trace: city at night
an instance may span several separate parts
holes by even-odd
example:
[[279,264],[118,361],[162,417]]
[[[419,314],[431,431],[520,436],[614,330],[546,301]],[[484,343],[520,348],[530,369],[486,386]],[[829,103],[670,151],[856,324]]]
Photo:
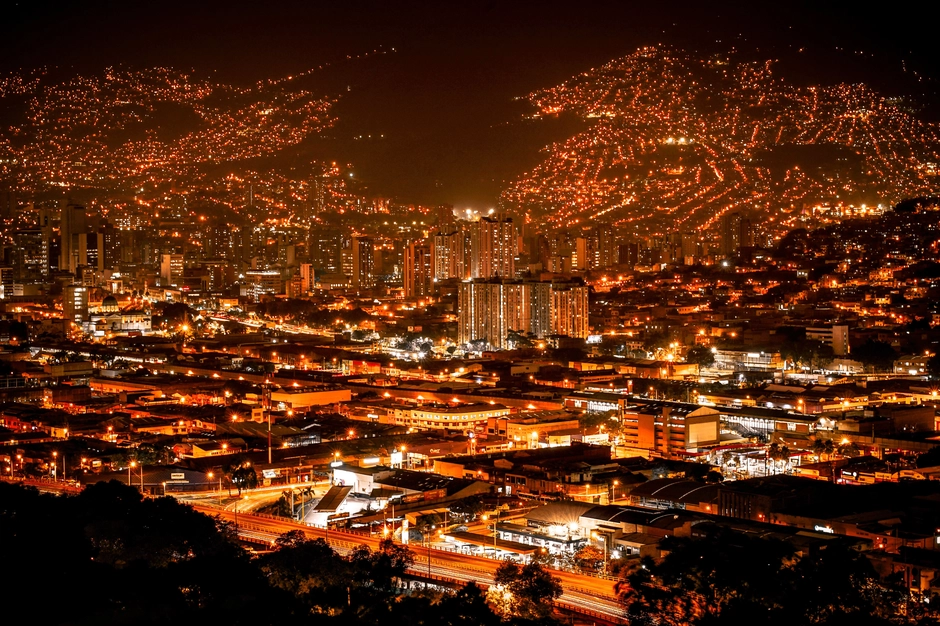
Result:
[[435,626],[923,626],[940,623],[940,75],[933,24],[916,6],[809,3],[457,2],[34,1],[0,6],[0,445],[0,539],[4,544],[6,614],[41,624],[414,625]]

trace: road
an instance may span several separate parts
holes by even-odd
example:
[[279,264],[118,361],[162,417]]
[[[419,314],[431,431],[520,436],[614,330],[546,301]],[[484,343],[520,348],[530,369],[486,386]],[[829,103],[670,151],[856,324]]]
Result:
[[[383,537],[306,526],[289,520],[239,512],[237,516],[240,536],[256,543],[272,543],[277,536],[292,530],[300,530],[311,538],[323,538],[341,554],[362,545],[376,550]],[[614,581],[570,572],[553,570],[551,574],[559,579],[564,591],[558,603],[564,608],[615,622],[622,621],[622,610],[616,600]],[[502,561],[423,546],[414,546],[415,561],[413,573],[426,577],[428,570],[428,555],[430,554],[432,577],[454,580],[462,582],[473,581],[487,586],[492,584],[495,571]],[[218,515],[224,520],[235,522],[236,512],[204,504],[192,503],[194,509],[211,516]]]
[[303,483],[263,487],[243,491],[240,498],[235,490],[216,490],[197,492],[183,492],[171,494],[182,502],[220,506],[226,510],[233,511],[237,508],[239,514],[256,511],[274,503],[286,492],[295,491],[296,502],[298,506],[300,501],[299,491],[310,487],[311,492],[307,494],[306,499],[309,507],[310,502],[322,497],[330,488],[328,481],[316,481]]
[[[337,552],[344,554],[361,545],[377,550],[382,537],[311,527],[293,521],[223,508],[219,507],[214,501],[219,492],[205,492],[204,496],[211,504],[181,500],[202,513],[235,523],[237,515],[239,537],[257,544],[271,544],[279,535],[292,530],[300,530],[310,538],[324,538]],[[560,579],[564,592],[556,604],[560,608],[592,617],[604,622],[619,624],[624,622],[622,610],[615,599],[614,581],[570,572],[552,570],[552,575]],[[501,561],[423,546],[414,546],[415,564],[412,570],[413,575],[426,577],[428,573],[428,558],[430,554],[431,578],[463,582],[473,581],[483,586],[492,585],[495,572]],[[38,485],[41,489],[60,493],[73,491],[66,484],[49,482]],[[280,488],[262,488],[262,495],[278,493]]]

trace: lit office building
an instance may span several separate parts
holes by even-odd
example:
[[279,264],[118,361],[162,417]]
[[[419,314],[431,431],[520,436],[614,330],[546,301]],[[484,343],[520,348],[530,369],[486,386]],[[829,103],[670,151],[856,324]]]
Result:
[[430,247],[424,244],[413,242],[405,248],[403,268],[403,280],[404,294],[407,298],[429,296],[431,286],[431,254]]
[[490,348],[505,349],[512,347],[513,334],[539,338],[554,334],[582,338],[587,337],[588,321],[587,287],[577,283],[559,283],[490,279],[492,280],[464,282],[460,286],[458,296],[458,343],[465,344],[482,340]]
[[570,283],[554,283],[551,289],[551,319],[552,327],[551,334],[579,338],[586,338],[589,333],[589,314],[588,287],[582,284]]
[[373,239],[366,237],[353,237],[351,241],[351,282],[354,289],[368,289],[375,286],[375,251]]
[[514,277],[515,257],[517,253],[517,238],[512,219],[501,215],[490,217],[481,217],[473,226],[471,233],[471,274],[473,278],[490,278],[494,277],[509,278]]
[[74,322],[80,325],[88,316],[88,288],[80,285],[67,285],[63,291],[63,310],[65,318]]

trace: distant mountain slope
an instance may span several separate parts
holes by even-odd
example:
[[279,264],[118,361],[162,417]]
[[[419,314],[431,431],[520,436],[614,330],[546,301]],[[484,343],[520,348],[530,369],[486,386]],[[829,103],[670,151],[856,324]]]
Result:
[[587,130],[546,148],[543,162],[511,183],[500,196],[504,208],[525,212],[532,221],[556,228],[576,227],[600,220],[636,230],[639,235],[708,227],[729,210],[745,208],[782,220],[805,204],[849,202],[892,203],[909,196],[935,193],[940,185],[936,174],[940,151],[940,135],[937,125],[920,122],[899,99],[885,99],[862,84],[796,88],[774,75],[772,62],[741,62],[729,57],[700,58],[668,48],[642,48],[634,53],[578,75],[560,85],[529,94],[541,117],[570,112],[593,122]]
[[191,182],[205,167],[219,164],[236,165],[255,158],[274,156],[333,125],[335,118],[332,111],[336,98],[302,87],[303,76],[261,82],[246,88],[198,78],[170,68],[152,68],[143,70],[107,69],[99,75],[58,79],[48,71],[38,71],[26,76],[12,76],[0,81],[0,102],[6,122],[0,132],[0,176],[24,192],[53,188],[135,192],[140,188]]

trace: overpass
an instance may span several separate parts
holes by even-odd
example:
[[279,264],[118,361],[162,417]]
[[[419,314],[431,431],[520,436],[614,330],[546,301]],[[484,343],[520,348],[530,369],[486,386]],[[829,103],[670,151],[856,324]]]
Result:
[[[249,513],[239,513],[203,504],[190,504],[195,510],[234,523],[237,516],[237,533],[244,542],[270,546],[279,535],[297,529],[311,539],[323,539],[340,554],[345,553],[363,545],[376,550],[383,538],[377,535],[309,526],[288,519]],[[560,580],[564,592],[555,604],[559,609],[590,617],[598,621],[614,624],[624,624],[623,610],[616,599],[615,580],[570,572],[551,570],[551,574]],[[413,575],[443,582],[463,583],[473,581],[483,587],[493,584],[494,573],[502,561],[423,546],[414,548],[415,563],[408,573]]]
[[[243,542],[270,547],[279,536],[290,531],[299,530],[311,539],[323,539],[341,555],[363,545],[375,551],[384,537],[364,533],[309,526],[284,518],[225,509],[214,505],[198,503],[187,503],[196,511],[234,523],[239,537]],[[616,597],[614,579],[551,569],[551,574],[560,580],[564,594],[555,602],[558,609],[590,618],[597,623],[614,624],[626,624],[623,611]],[[485,588],[492,584],[495,572],[502,562],[498,560],[418,545],[414,550],[415,562],[409,573],[413,577],[426,578],[440,582],[461,584],[472,581]],[[74,494],[81,490],[61,481],[10,481],[6,482],[18,482],[36,487],[43,491],[65,494]]]

